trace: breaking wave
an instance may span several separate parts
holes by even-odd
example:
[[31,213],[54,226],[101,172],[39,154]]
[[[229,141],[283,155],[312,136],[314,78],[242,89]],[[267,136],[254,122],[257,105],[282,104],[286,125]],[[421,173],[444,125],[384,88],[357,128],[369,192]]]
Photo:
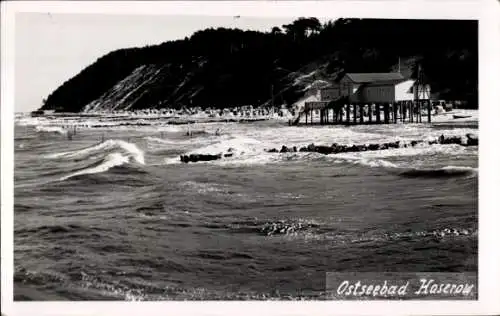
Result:
[[92,174],[104,172],[114,167],[120,166],[124,164],[129,163],[129,158],[119,153],[112,153],[107,155],[104,160],[100,162],[97,166],[93,167],[86,168],[82,170],[78,171],[63,177],[59,180],[63,181],[73,177],[88,174]]
[[[97,154],[109,153],[112,149],[113,150],[117,149],[123,151],[125,156],[132,158],[132,160],[140,164],[145,164],[144,153],[142,150],[137,147],[134,143],[130,143],[122,140],[116,140],[110,139],[96,145],[85,148],[77,151],[65,152],[53,154],[46,156],[48,158],[73,158],[84,159]],[[115,161],[119,156],[114,156]]]
[[115,140],[111,139],[99,144],[75,151],[58,153],[47,155],[46,158],[53,159],[67,159],[88,160],[98,158],[98,162],[65,176],[59,179],[62,181],[77,176],[88,174],[102,173],[114,167],[121,166],[130,163],[136,163],[141,165],[145,165],[144,152],[133,143],[131,143],[121,140]]
[[469,167],[465,166],[446,166],[446,167],[431,169],[412,169],[401,172],[400,175],[406,177],[416,178],[420,177],[425,178],[443,178],[452,177],[473,176],[477,176],[478,168]]

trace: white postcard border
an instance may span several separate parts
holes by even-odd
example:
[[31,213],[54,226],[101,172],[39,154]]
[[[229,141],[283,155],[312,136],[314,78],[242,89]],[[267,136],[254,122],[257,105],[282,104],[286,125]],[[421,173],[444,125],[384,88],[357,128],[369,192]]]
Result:
[[[219,2],[205,1],[166,2],[72,1],[7,1],[1,3],[1,48],[1,223],[2,227],[1,270],[2,289],[1,293],[2,315],[162,315],[166,314],[183,315],[315,315],[339,314],[346,315],[386,315],[411,314],[456,315],[492,314],[500,313],[500,259],[498,250],[500,242],[498,195],[500,191],[500,153],[497,138],[500,133],[500,40],[499,8],[498,1],[402,1],[339,1],[223,1]],[[291,17],[310,16],[325,17],[331,15],[349,17],[443,19],[479,19],[479,101],[481,105],[479,119],[480,148],[479,165],[479,300],[474,302],[417,301],[391,302],[378,301],[364,302],[340,301],[318,302],[219,302],[13,302],[13,182],[14,68],[15,12],[85,13],[90,14],[146,14],[275,17]]]

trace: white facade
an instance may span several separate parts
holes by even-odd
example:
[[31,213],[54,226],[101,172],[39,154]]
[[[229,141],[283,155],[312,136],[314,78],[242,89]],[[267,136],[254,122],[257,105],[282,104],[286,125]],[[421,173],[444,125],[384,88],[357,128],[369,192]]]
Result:
[[367,86],[362,89],[357,94],[350,98],[350,101],[355,102],[378,103],[389,103],[395,101],[395,84],[381,84],[379,85],[373,85]]
[[405,81],[395,85],[395,101],[410,101],[414,100],[413,87],[415,83],[415,80],[407,80]]
[[[407,80],[396,85],[395,86],[395,101],[406,101],[425,100],[429,100],[431,97],[431,90],[429,85],[418,85],[418,90],[415,84],[415,80]],[[418,96],[416,95],[418,91]]]
[[376,82],[364,84],[355,83],[345,76],[340,82],[332,87],[320,90],[318,96],[321,101],[329,101],[334,100],[342,96],[348,96],[350,102],[357,103],[389,103],[403,101],[410,101],[430,99],[431,90],[429,85],[421,85],[418,89],[415,85],[415,80],[410,79],[401,81]]

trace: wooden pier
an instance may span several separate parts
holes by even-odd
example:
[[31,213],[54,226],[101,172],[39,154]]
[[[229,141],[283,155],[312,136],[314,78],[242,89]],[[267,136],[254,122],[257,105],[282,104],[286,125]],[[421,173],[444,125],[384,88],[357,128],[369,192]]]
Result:
[[[417,101],[403,101],[392,103],[386,103],[366,104],[360,103],[340,104],[336,102],[328,102],[324,101],[314,102],[306,102],[303,110],[294,121],[290,121],[290,125],[354,125],[377,124],[416,123],[431,123],[432,103],[428,100],[421,100]],[[301,122],[301,118],[305,118],[305,122]],[[425,110],[425,114],[421,113]]]

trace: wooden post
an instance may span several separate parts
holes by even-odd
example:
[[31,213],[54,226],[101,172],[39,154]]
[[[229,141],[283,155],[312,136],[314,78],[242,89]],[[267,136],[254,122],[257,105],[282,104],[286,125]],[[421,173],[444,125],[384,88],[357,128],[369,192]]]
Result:
[[414,121],[414,102],[412,101],[410,101],[409,114],[410,122],[413,123]]
[[420,101],[416,101],[415,106],[414,104],[415,120],[416,123],[420,123],[420,103],[421,105]]
[[372,121],[372,104],[368,104],[368,114],[369,122],[371,125]]
[[419,111],[420,105],[420,101],[416,101],[415,108],[416,115],[415,113],[415,115],[416,123],[420,123]]
[[338,111],[339,117],[339,122],[342,123],[343,119],[343,115],[344,107],[343,105],[342,107],[340,107]]
[[363,124],[364,122],[364,110],[365,106],[366,105],[362,104],[360,106],[360,124]]
[[424,107],[424,102],[426,101],[421,101],[419,105],[419,115],[420,123],[422,123],[422,111]]
[[305,123],[307,126],[308,120],[308,116],[309,110],[306,110],[305,113],[306,117],[305,118]]
[[393,113],[392,107],[392,103],[389,103],[388,106],[388,123],[392,122],[393,118],[392,112]]
[[424,102],[421,102],[420,111],[420,120],[422,124],[423,121],[423,116],[422,112],[425,107],[426,101],[422,101]]
[[432,109],[430,99],[427,103],[428,119],[428,123],[431,123],[431,111]]
[[389,123],[389,105],[388,103],[384,103],[384,122],[385,124]]
[[346,113],[346,123],[349,124],[350,124],[350,104],[347,104]]
[[397,123],[398,113],[397,115],[398,110],[399,102],[397,103],[393,103],[393,119],[394,123]]
[[420,124],[422,121],[421,108],[422,110],[422,101],[419,101],[418,104],[417,108],[418,114],[418,120]]
[[377,103],[375,106],[376,114],[376,120],[377,124],[380,124],[381,120],[380,119],[380,104]]
[[356,126],[357,120],[357,105],[355,102],[353,105],[353,122]]
[[397,106],[397,120],[401,121],[402,114],[401,113],[401,106],[402,102],[400,101],[398,101]]

